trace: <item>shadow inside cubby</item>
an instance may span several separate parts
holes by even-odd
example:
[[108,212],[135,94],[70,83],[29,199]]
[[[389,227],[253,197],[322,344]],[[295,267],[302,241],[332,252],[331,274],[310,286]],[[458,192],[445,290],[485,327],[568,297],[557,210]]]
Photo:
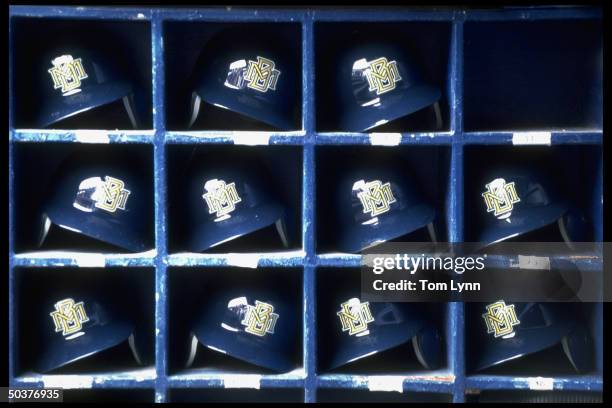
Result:
[[[103,19],[68,19],[16,17],[12,19],[13,43],[13,96],[15,101],[14,124],[16,128],[38,128],[52,117],[42,109],[45,101],[63,93],[54,87],[54,79],[47,71],[53,67],[52,59],[58,55],[48,53],[57,47],[65,47],[56,51],[70,53],[72,58],[78,59],[84,51],[83,64],[91,69],[82,80],[82,91],[77,94],[66,91],[66,105],[56,101],[49,113],[63,112],[67,105],[77,106],[64,112],[75,115],[45,126],[56,129],[133,129],[129,114],[122,100],[125,96],[131,95],[129,91],[117,91],[127,83],[131,86],[132,99],[130,109],[137,122],[136,129],[152,129],[152,85],[151,30],[150,23],[145,21],[115,21]],[[87,82],[98,80],[101,86]]]
[[[362,208],[357,209],[351,199],[351,190],[346,191],[346,195],[340,196],[339,186],[346,184],[353,171],[366,171],[380,167],[385,170],[393,171],[406,178],[410,185],[396,187],[414,191],[419,197],[407,197],[410,202],[421,200],[432,206],[435,212],[433,223],[437,242],[445,242],[449,236],[449,229],[447,212],[450,204],[451,181],[449,177],[450,171],[450,148],[443,146],[402,146],[390,148],[386,147],[342,146],[323,146],[316,149],[316,181],[317,253],[338,252],[342,245],[341,241],[343,232],[340,220],[348,214],[357,217]],[[385,242],[430,242],[431,236],[426,226],[393,238]],[[379,216],[382,219],[391,219],[398,213],[393,210]],[[379,237],[374,227],[371,232],[373,241]],[[340,197],[346,198],[340,203]],[[380,180],[384,183],[389,180]]]
[[[315,74],[316,124],[317,130],[322,132],[343,131],[350,130],[343,128],[340,120],[342,108],[350,108],[340,103],[342,93],[354,91],[349,89],[342,89],[337,77],[340,68],[339,57],[349,47],[366,45],[362,44],[354,44],[354,33],[359,33],[368,39],[383,39],[386,44],[400,47],[410,55],[410,61],[397,61],[410,65],[410,69],[418,72],[424,82],[438,88],[442,95],[439,101],[442,127],[438,129],[435,112],[431,105],[415,112],[375,127],[370,131],[383,132],[419,132],[446,131],[450,129],[450,119],[449,107],[451,82],[449,78],[451,26],[449,22],[409,22],[317,22],[314,27],[315,51]],[[380,96],[384,103],[385,95]],[[391,57],[387,54],[380,57]],[[386,117],[382,112],[380,117]],[[354,110],[359,106],[355,104]]]
[[[524,196],[515,204],[517,208],[522,205],[527,206],[517,217],[515,224],[522,226],[518,234],[504,240],[510,242],[564,242],[563,233],[567,233],[568,239],[574,242],[588,242],[601,239],[601,226],[596,225],[601,221],[601,189],[598,185],[601,179],[601,150],[600,146],[578,145],[559,145],[555,146],[466,146],[464,152],[464,218],[471,221],[464,223],[465,229],[464,241],[490,243],[489,234],[492,230],[489,224],[494,218],[493,212],[487,212],[487,205],[483,197],[491,178],[502,176],[507,184],[522,179]],[[564,203],[567,209],[563,211],[563,223],[565,231],[560,228],[556,219],[545,225],[533,228],[549,215],[535,212],[551,208],[560,203]],[[557,210],[550,210],[551,214]]]
[[[19,345],[18,373],[37,372],[39,367],[52,367],[48,374],[111,373],[121,371],[139,371],[145,368],[152,368],[155,360],[154,341],[154,272],[149,268],[70,268],[19,268],[16,272],[16,308],[17,312],[16,339]],[[54,316],[54,304],[65,299],[72,299],[76,304],[83,302],[86,316],[81,316],[76,308],[61,309],[61,315]],[[124,297],[129,292],[129,298]]]
[[288,388],[268,388],[256,390],[250,389],[202,389],[190,388],[180,389],[176,388],[169,391],[169,402],[189,403],[198,402],[212,402],[229,403],[233,402],[240,403],[250,402],[259,403],[299,403],[304,402],[304,392],[302,389]]
[[[269,252],[295,250],[302,248],[301,230],[302,190],[302,149],[298,147],[279,146],[269,147],[208,146],[199,147],[179,145],[170,145],[167,150],[168,194],[168,247],[170,252],[200,252],[198,248],[205,248],[203,252],[214,253],[237,252]],[[210,204],[204,197],[208,177],[222,179],[229,185],[234,182],[240,202],[236,203],[228,218],[220,221]],[[259,223],[259,219],[266,216],[264,206],[280,204],[284,215],[281,229],[278,222]],[[221,242],[210,246],[212,241]],[[283,239],[284,235],[287,241],[287,247]],[[250,212],[255,207],[255,214]],[[216,232],[209,232],[216,227]]]
[[392,392],[372,391],[361,389],[331,388],[322,388],[317,391],[317,402],[328,403],[371,403],[375,402],[388,403],[448,403],[452,402],[452,395],[448,394],[428,392],[410,392],[402,393]]
[[602,21],[597,19],[546,20],[522,21],[465,22],[463,35],[464,65],[463,91],[464,127],[466,131],[560,129],[597,129],[602,127],[603,85],[603,68]]
[[[180,78],[180,81],[166,81],[166,112],[167,128],[173,130],[257,130],[262,131],[285,130],[301,130],[301,71],[302,63],[300,26],[295,23],[246,23],[166,21],[164,25],[164,53],[166,74],[166,78]],[[192,126],[189,125],[193,101],[191,96],[195,88],[194,83],[195,69],[207,69],[206,65],[198,67],[197,62],[201,52],[209,46],[215,43],[226,50],[218,50],[216,55],[206,61],[212,66],[224,58],[231,58],[236,53],[235,46],[241,47],[262,39],[270,39],[269,45],[253,45],[252,51],[245,50],[243,55],[235,55],[235,58],[253,58],[257,55],[273,58],[268,54],[278,52],[286,63],[279,65],[280,61],[276,61],[276,69],[280,72],[275,90],[270,89],[260,94],[250,90],[246,92],[233,86],[210,94],[216,100],[230,100],[236,93],[243,102],[234,101],[223,106],[219,102],[216,106],[203,100],[196,119]],[[215,38],[216,34],[229,32],[243,38],[248,37],[250,41],[231,44],[235,47],[220,44]],[[281,113],[291,125],[286,129],[279,128],[261,120],[270,117],[272,111]],[[261,106],[260,112],[253,112],[254,118],[240,113],[235,109],[243,104]],[[209,73],[211,81],[225,81],[229,76],[229,67],[223,72]],[[286,97],[285,106],[277,105],[276,95],[280,90]],[[277,48],[285,50],[280,52]]]
[[[466,312],[465,326],[466,340],[466,371],[468,375],[494,375],[518,377],[531,376],[546,376],[550,377],[561,376],[591,375],[596,373],[599,369],[596,359],[598,354],[597,350],[603,347],[601,333],[595,311],[597,304],[593,303],[564,304],[565,312],[563,316],[536,315],[532,313],[523,323],[525,330],[518,332],[522,329],[520,322],[514,336],[521,336],[507,347],[503,347],[503,340],[497,342],[497,346],[478,341],[478,336],[494,336],[485,333],[487,329],[481,313],[485,311],[484,304],[478,303],[465,304]],[[584,344],[580,343],[572,344],[573,348],[579,344],[578,354],[582,361],[590,361],[591,369],[587,372],[577,372],[565,352],[565,347],[562,343],[563,336],[558,336],[559,324],[560,319],[574,319],[578,327],[584,327],[589,338]],[[477,360],[485,356],[496,356],[497,363],[477,371]],[[531,349],[536,351],[529,353],[517,353],[519,349]],[[541,348],[542,339],[553,345]],[[521,317],[517,311],[519,322]]]
[[[363,375],[402,374],[425,374],[429,372],[437,372],[446,370],[448,366],[447,355],[448,347],[447,343],[453,335],[446,330],[448,309],[446,303],[391,303],[404,309],[398,312],[393,312],[382,304],[376,312],[373,305],[368,306],[374,321],[373,326],[367,325],[367,331],[350,334],[348,330],[343,330],[339,313],[342,309],[341,304],[351,298],[360,298],[361,290],[361,273],[359,269],[351,268],[319,268],[317,272],[317,351],[318,355],[317,372],[321,374],[335,373]],[[427,368],[419,362],[422,355],[424,361],[432,362],[426,355],[427,351],[421,351],[420,357],[414,347],[414,338],[421,330],[425,331],[425,324],[437,330],[441,340],[438,358],[438,367]],[[415,330],[415,336],[398,342],[402,330]],[[396,330],[390,330],[384,326],[398,323]],[[409,327],[406,323],[414,323],[416,330]],[[353,323],[361,328],[363,321]],[[408,315],[415,315],[412,321]],[[335,360],[337,367],[332,367]],[[365,336],[363,341],[359,336]]]
[[[272,367],[278,365],[287,366],[287,372],[300,368],[302,364],[302,279],[301,268],[264,268],[250,269],[230,267],[206,267],[202,268],[170,268],[169,273],[169,351],[168,355],[169,373],[187,375],[197,373],[245,373],[278,374],[279,370]],[[237,321],[237,302],[245,301],[250,305],[254,305],[256,300],[262,302],[270,302],[277,316],[273,329],[260,336],[246,332],[247,324],[245,320]],[[264,366],[240,357],[246,350],[249,358],[262,358]],[[195,331],[207,337],[202,339],[206,344],[191,336]]]
[[[70,250],[94,252],[136,252],[119,245],[117,238],[130,230],[136,242],[127,242],[134,249],[144,250],[154,248],[153,179],[152,146],[147,145],[88,145],[69,143],[30,143],[17,145],[14,150],[14,196],[15,252],[43,250]],[[114,213],[98,210],[95,216],[76,211],[74,205],[81,193],[77,179],[74,183],[71,177],[82,176],[82,181],[93,176],[102,177],[111,176],[118,171],[129,176],[130,180],[122,180],[127,184],[123,187],[130,192],[125,205],[125,210],[117,209]],[[45,215],[50,204],[64,209],[61,223],[57,220],[46,230]],[[64,196],[60,187],[64,181],[74,188]],[[105,232],[105,223],[115,223],[115,235]],[[85,218],[91,225],[82,233],[78,233]],[[100,240],[86,234],[99,234]]]

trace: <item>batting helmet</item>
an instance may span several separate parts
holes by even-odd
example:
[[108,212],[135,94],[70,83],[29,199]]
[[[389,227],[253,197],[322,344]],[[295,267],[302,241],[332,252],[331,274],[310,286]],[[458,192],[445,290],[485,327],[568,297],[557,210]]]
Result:
[[405,168],[394,167],[388,163],[373,161],[361,161],[357,164],[350,164],[345,167],[343,177],[336,190],[336,218],[339,222],[339,249],[348,252],[357,252],[373,245],[399,237],[426,226],[433,241],[435,241],[435,235],[432,223],[435,217],[435,209],[426,202],[415,181],[415,177],[406,172]]
[[35,368],[38,372],[46,373],[120,344],[127,340],[137,363],[142,364],[141,356],[138,351],[134,330],[134,324],[104,296],[90,294],[86,291],[74,291],[64,288],[47,292],[42,300],[36,299],[37,308],[35,312],[39,317],[38,321],[42,322],[39,338],[41,345],[41,351],[35,363]]
[[[477,184],[480,188],[479,192],[481,205],[479,232],[477,241],[485,245],[490,245],[544,227],[557,221],[561,235],[566,242],[572,241],[567,231],[564,214],[568,211],[568,203],[561,195],[555,185],[552,176],[536,168],[525,169],[514,166],[500,166],[483,173]],[[580,221],[574,217],[571,225],[576,225]]]
[[210,104],[242,114],[281,129],[289,129],[293,127],[293,111],[299,104],[299,61],[290,60],[291,48],[284,38],[274,31],[260,27],[246,38],[244,32],[230,29],[226,29],[216,34],[204,47],[196,63],[191,81],[193,91],[189,126],[191,127],[197,118],[202,100]]
[[226,285],[222,287],[216,287],[211,296],[207,296],[192,326],[192,349],[186,365],[191,366],[195,357],[198,342],[211,349],[259,366],[280,372],[288,371],[293,368],[297,342],[296,333],[301,320],[296,313],[296,302],[286,290],[272,290],[256,283],[246,284],[242,281],[241,287]]
[[143,171],[145,166],[134,157],[126,155],[122,152],[114,152],[111,156],[99,152],[75,152],[60,166],[53,179],[55,183],[50,186],[50,193],[44,207],[44,228],[41,245],[52,225],[56,225],[67,230],[75,232],[136,252],[145,250],[149,244],[147,234],[151,221],[152,191],[147,185]]
[[211,157],[211,155],[198,155],[193,158],[187,173],[188,181],[186,223],[189,227],[188,236],[188,246],[191,251],[199,252],[271,225],[275,224],[285,246],[288,244],[284,220],[284,208],[276,198],[264,168],[256,161],[246,156],[236,153],[230,163],[226,157]]
[[[352,46],[346,47],[338,58],[338,65],[336,81],[340,110],[339,124],[343,130],[354,131],[365,131],[434,104],[441,98],[440,90],[434,86],[425,83],[418,71],[417,62],[402,48],[385,39],[375,39],[369,32],[367,37],[360,33],[356,33],[351,41]],[[439,109],[435,109],[439,128],[441,127]]]
[[506,303],[503,299],[489,304],[475,304],[470,307],[473,321],[478,321],[475,338],[474,348],[477,352],[475,368],[481,370],[546,349],[557,344],[561,343],[565,354],[577,372],[584,372],[590,370],[592,363],[593,349],[592,340],[588,331],[581,322],[579,305],[572,303]]
[[432,323],[424,304],[411,302],[364,302],[360,300],[360,281],[358,276],[347,276],[346,279],[339,278],[326,281],[325,292],[321,294],[319,310],[320,322],[319,331],[325,335],[328,354],[321,359],[326,362],[325,369],[333,369],[352,362],[411,341],[418,360],[426,369],[434,369],[440,366],[443,356],[443,340],[439,332]]

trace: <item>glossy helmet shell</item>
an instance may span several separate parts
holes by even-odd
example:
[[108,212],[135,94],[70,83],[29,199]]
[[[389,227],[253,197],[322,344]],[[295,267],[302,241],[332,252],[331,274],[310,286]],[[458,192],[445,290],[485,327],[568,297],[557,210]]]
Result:
[[366,131],[403,116],[410,114],[433,104],[440,99],[441,95],[439,88],[425,82],[418,66],[418,62],[400,45],[386,39],[363,33],[354,33],[350,45],[343,49],[338,57],[338,65],[336,81],[336,93],[339,98],[340,112],[339,123],[342,130],[358,132]]
[[147,232],[152,221],[150,217],[153,200],[150,180],[146,180],[143,171],[144,165],[134,158],[122,153],[104,154],[104,152],[76,152],[67,158],[58,169],[45,204],[44,210],[51,223],[61,227],[120,247],[137,253],[148,248]]
[[196,63],[191,81],[194,94],[191,123],[195,121],[199,107],[198,97],[210,104],[233,111],[284,130],[294,127],[293,113],[300,102],[299,69],[301,62],[291,60],[291,46],[274,30],[261,27],[248,34],[241,30],[225,29],[214,35],[205,45]]

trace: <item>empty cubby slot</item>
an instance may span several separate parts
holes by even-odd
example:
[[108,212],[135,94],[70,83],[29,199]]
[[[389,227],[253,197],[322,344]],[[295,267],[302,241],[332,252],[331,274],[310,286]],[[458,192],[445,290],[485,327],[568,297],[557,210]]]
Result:
[[217,402],[228,403],[235,402],[278,403],[287,402],[300,403],[304,401],[304,392],[302,389],[286,388],[279,388],[273,389],[269,388],[259,389],[203,389],[188,388],[184,389],[171,389],[169,392],[169,402]]
[[315,77],[316,123],[317,130],[322,132],[341,131],[413,132],[449,131],[450,127],[449,112],[451,83],[449,76],[451,25],[447,22],[408,22],[370,23],[323,22],[315,23]]
[[142,403],[150,403],[154,402],[154,390],[150,389],[145,389],[133,388],[129,389],[123,388],[107,388],[103,389],[69,389],[63,390],[63,402],[84,403],[95,401],[97,403],[129,402]]
[[152,125],[152,68],[150,22],[73,19],[50,19],[16,17],[12,21],[13,76],[14,124],[16,128],[91,129],[150,129]]
[[44,250],[71,250],[95,252],[141,252],[154,248],[154,206],[152,148],[147,145],[100,145],[65,143],[28,143],[15,146],[14,169],[14,188],[15,248],[16,252]]
[[201,268],[171,268],[169,272],[169,372],[185,376],[215,373],[250,373],[273,374],[286,373],[302,367],[302,270],[295,268],[265,268],[251,269],[229,267]]
[[562,376],[593,375],[597,371],[595,358],[598,354],[595,349],[602,349],[601,323],[596,320],[596,303],[533,303],[503,302],[503,307],[498,314],[504,322],[505,326],[490,319],[489,304],[473,302],[466,305],[465,333],[466,337],[466,372],[471,375],[498,375],[515,377],[532,376],[543,376],[547,377]]
[[602,129],[603,58],[602,25],[600,20],[572,20],[562,20],[467,22],[464,27],[464,82],[463,86],[464,128],[470,131],[548,129]]
[[581,146],[560,145],[556,146],[470,146],[465,148],[464,163],[464,218],[471,221],[465,223],[465,241],[492,244],[499,242],[588,242],[596,239],[596,222],[601,219],[600,214],[602,202],[601,189],[598,184],[601,179],[601,148],[597,146]]
[[476,394],[467,395],[466,402],[479,403],[540,403],[572,403],[576,404],[585,403],[603,403],[602,392],[586,391],[564,391],[560,390],[548,391],[516,390],[486,390]]
[[351,268],[322,268],[317,271],[317,371],[324,374],[335,373],[364,375],[401,374],[416,374],[439,373],[447,369],[446,352],[446,336],[444,326],[447,310],[444,303],[388,302],[366,302],[361,295],[361,273],[359,269]]
[[375,402],[396,403],[409,402],[413,403],[417,402],[430,403],[448,403],[452,402],[452,396],[449,394],[426,392],[410,392],[404,393],[377,391],[372,391],[361,389],[333,388],[322,388],[317,391],[317,402],[327,403],[340,402]]
[[167,153],[168,191],[169,251],[210,252],[218,253],[231,252],[262,252],[295,250],[302,247],[301,233],[302,165],[302,148],[293,146],[257,147],[240,147],[228,145],[199,147],[180,145],[169,146]]
[[317,252],[356,252],[382,241],[405,242],[429,242],[433,240],[443,242],[448,239],[450,226],[447,220],[451,184],[449,179],[450,151],[449,147],[429,146],[372,147],[358,146],[326,146],[316,148],[316,181]]
[[102,375],[118,372],[139,372],[153,370],[155,361],[154,338],[155,329],[154,312],[154,271],[144,268],[83,268],[20,268],[16,270],[16,328],[15,340],[19,345],[17,365],[17,373],[64,374],[94,373]]
[[302,89],[301,72],[302,62],[300,25],[293,23],[254,23],[178,22],[170,21],[164,23],[164,45],[166,77],[166,110],[167,128],[174,130],[273,130],[284,131],[301,129],[301,101]]

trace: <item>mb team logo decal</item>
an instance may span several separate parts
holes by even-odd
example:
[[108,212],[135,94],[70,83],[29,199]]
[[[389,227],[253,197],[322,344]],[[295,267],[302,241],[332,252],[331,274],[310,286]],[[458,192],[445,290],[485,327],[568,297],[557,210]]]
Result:
[[205,181],[204,188],[204,193],[202,196],[208,207],[209,214],[215,214],[217,218],[215,221],[220,221],[231,217],[228,215],[236,209],[236,205],[242,201],[236,189],[234,181],[228,184],[225,181],[216,179]]
[[274,334],[274,328],[279,316],[278,314],[274,313],[274,309],[273,305],[264,302],[256,301],[254,306],[250,305],[246,305],[247,309],[245,316],[241,322],[242,325],[246,327],[244,331],[262,337],[268,334]]
[[520,324],[515,312],[514,305],[506,305],[504,301],[501,300],[486,306],[486,312],[482,316],[485,321],[487,328],[487,333],[489,334],[493,333],[495,338],[508,335],[514,333],[513,327]]
[[62,55],[52,60],[53,67],[48,70],[52,78],[54,86],[54,89],[61,89],[62,95],[67,96],[81,92],[80,86],[82,80],[88,78],[88,76],[83,67],[81,58],[73,59],[72,55]]
[[55,332],[62,332],[62,336],[66,336],[78,332],[82,329],[82,324],[88,322],[89,319],[85,311],[84,304],[83,302],[76,303],[72,298],[68,298],[55,303],[55,311],[51,312],[50,315],[53,320],[55,327]]
[[353,186],[353,190],[361,190],[357,195],[361,203],[363,209],[363,213],[370,213],[371,217],[373,217],[385,213],[390,210],[390,204],[395,203],[396,200],[392,193],[391,186],[389,182],[383,184],[380,180],[375,180],[367,183],[363,181],[358,182]]
[[340,319],[343,332],[348,331],[348,335],[355,335],[366,332],[368,329],[368,323],[374,322],[374,320],[369,307],[369,302],[361,303],[358,298],[351,298],[340,305],[341,309],[337,313],[337,315]]
[[85,212],[93,212],[95,207],[108,212],[114,213],[118,209],[125,210],[127,200],[131,192],[125,188],[125,184],[122,180],[109,176],[105,176],[104,182],[100,177],[93,177],[85,179],[80,183],[75,201],[73,202],[73,206],[78,209]]
[[396,83],[402,79],[398,70],[396,61],[389,61],[384,56],[371,61],[365,61],[368,67],[363,71],[366,77],[369,85],[369,91],[376,91],[377,96],[393,90],[396,88]]
[[275,64],[274,61],[258,56],[256,61],[248,60],[248,67],[244,78],[248,83],[248,87],[257,91],[264,93],[270,89],[272,90],[276,90],[276,85],[281,72],[275,68]]
[[499,219],[506,219],[510,216],[515,204],[521,201],[517,194],[514,182],[508,183],[502,178],[498,178],[485,185],[487,191],[482,193],[487,208],[487,212],[492,212]]

